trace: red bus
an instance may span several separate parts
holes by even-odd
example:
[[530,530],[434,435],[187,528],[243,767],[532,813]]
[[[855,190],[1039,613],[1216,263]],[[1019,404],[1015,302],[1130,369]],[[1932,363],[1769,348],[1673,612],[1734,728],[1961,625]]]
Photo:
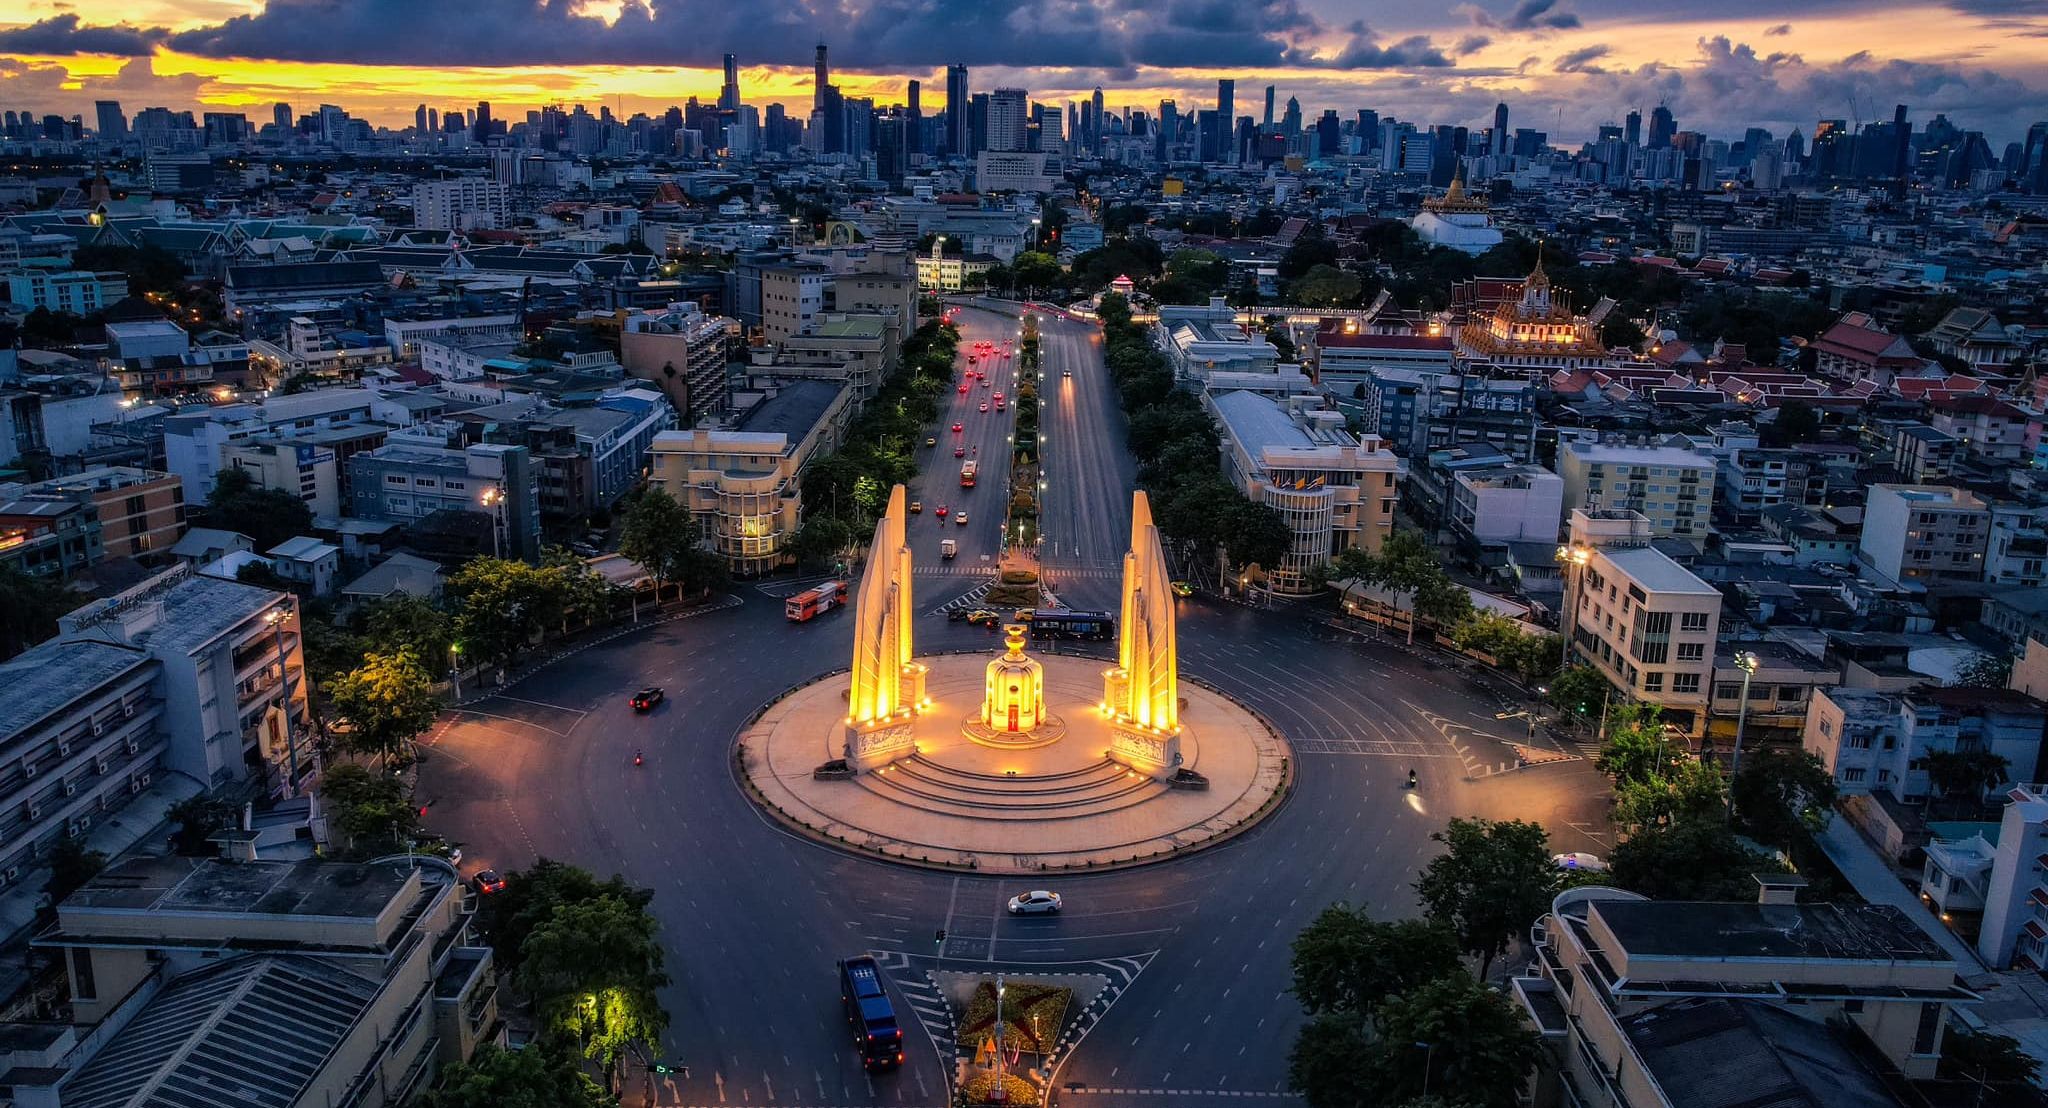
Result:
[[963,463],[960,475],[960,483],[962,487],[975,487],[978,465],[977,460],[968,460]]
[[791,622],[802,622],[846,604],[848,597],[848,583],[844,581],[832,581],[792,596],[785,600],[785,616]]

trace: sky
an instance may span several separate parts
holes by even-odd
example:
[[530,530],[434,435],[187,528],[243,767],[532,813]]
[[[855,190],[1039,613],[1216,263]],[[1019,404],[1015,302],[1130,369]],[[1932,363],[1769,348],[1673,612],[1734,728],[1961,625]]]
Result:
[[849,95],[899,103],[906,79],[923,79],[926,110],[942,107],[945,64],[968,64],[972,88],[1023,87],[1042,103],[1084,98],[1100,85],[1111,108],[1175,99],[1183,112],[1215,106],[1217,78],[1235,78],[1237,113],[1260,115],[1267,83],[1299,100],[1307,117],[1366,108],[1413,122],[1489,126],[1496,101],[1510,104],[1510,126],[1542,129],[1561,145],[1589,139],[1599,124],[1666,103],[1684,128],[1733,139],[1749,126],[1811,134],[1816,118],[1889,119],[1894,103],[1907,103],[1917,126],[1943,112],[1958,126],[1984,131],[1996,150],[2048,115],[2048,0],[1800,0],[1465,0],[1425,6],[1399,0],[616,0],[134,0],[81,13],[72,0],[0,0],[0,107],[91,116],[94,99],[119,99],[130,115],[144,106],[245,111],[261,123],[280,99],[303,114],[324,101],[383,125],[409,126],[416,104],[467,109],[483,98],[509,120],[547,103],[606,105],[625,115],[718,96],[720,54],[739,55],[745,100],[808,109],[813,46],[828,42],[835,81]]

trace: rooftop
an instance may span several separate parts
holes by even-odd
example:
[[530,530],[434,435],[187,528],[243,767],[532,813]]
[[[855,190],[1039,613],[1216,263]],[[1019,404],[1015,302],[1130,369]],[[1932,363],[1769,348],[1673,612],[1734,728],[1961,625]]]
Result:
[[152,662],[146,652],[130,647],[94,641],[48,641],[0,664],[0,687],[8,691],[0,700],[0,740],[18,735],[77,701],[98,694],[106,685]]
[[1890,962],[1949,962],[1950,956],[1899,909],[1890,905],[1766,904],[1743,902],[1701,902],[1600,900],[1588,906],[1616,936],[1629,960],[1631,978],[1655,979],[1639,959],[1747,959],[1780,960],[1815,959]]
[[1586,463],[1623,463],[1631,465],[1655,465],[1710,468],[1716,464],[1714,457],[1675,447],[1575,442],[1564,445],[1563,450]]
[[1666,555],[1652,547],[1612,547],[1599,549],[1598,554],[1646,589],[1661,593],[1720,596],[1718,591]]
[[1721,999],[1687,998],[1625,1018],[1619,1022],[1673,1108],[1889,1108],[1898,1102],[1847,1046],[1819,1021],[1805,1019],[1774,1005]]
[[817,380],[794,380],[779,386],[777,392],[742,415],[736,423],[735,430],[753,433],[786,435],[791,446],[801,442],[827,413],[846,387],[842,384]]
[[322,861],[261,861],[236,863],[210,858],[196,859],[171,856],[133,858],[112,864],[64,902],[62,914],[108,910],[125,912],[220,913],[366,920],[378,918],[402,891],[413,871],[402,865],[357,864]]

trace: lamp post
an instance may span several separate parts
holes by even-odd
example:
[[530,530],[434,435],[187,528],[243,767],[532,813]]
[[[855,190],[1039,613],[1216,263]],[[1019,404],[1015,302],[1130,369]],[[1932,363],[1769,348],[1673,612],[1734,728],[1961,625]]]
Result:
[[1559,665],[1560,669],[1568,665],[1572,638],[1575,632],[1578,580],[1591,556],[1591,548],[1578,543],[1570,543],[1557,547],[1555,559],[1565,567],[1566,578],[1565,603],[1565,617],[1561,624],[1563,630]]
[[501,543],[503,490],[497,486],[488,486],[481,492],[481,503],[492,511],[492,519],[493,557],[502,559]]
[[461,700],[460,670],[461,666],[460,659],[461,648],[459,643],[450,643],[450,672],[453,684],[454,698],[458,704]]
[[283,626],[289,615],[287,608],[279,607],[266,612],[264,618],[271,627],[279,666],[282,697],[281,712],[284,718],[284,736],[287,755],[288,769],[287,794],[294,793],[299,779],[295,737],[292,733],[292,722],[290,717],[291,691],[289,679],[289,665],[282,635]]
[[1735,813],[1735,793],[1732,787],[1733,778],[1739,773],[1751,681],[1760,663],[1758,655],[1748,650],[1736,653],[1735,662],[1744,674],[1741,686],[1741,700],[1738,710],[1738,721],[1731,760],[1730,779],[1731,783],[1729,809],[1731,822]]
[[1007,1090],[1004,1080],[1004,1061],[1002,1005],[1006,988],[1004,977],[1000,972],[996,978],[996,1012],[994,1036],[995,1040],[995,1082],[988,1098],[993,1102],[1000,1103],[1007,1101]]

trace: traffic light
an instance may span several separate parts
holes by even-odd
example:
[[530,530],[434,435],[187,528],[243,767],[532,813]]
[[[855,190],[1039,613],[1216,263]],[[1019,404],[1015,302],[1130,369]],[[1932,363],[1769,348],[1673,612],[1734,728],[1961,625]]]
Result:
[[935,930],[935,945],[943,946],[947,936],[947,932],[943,927]]
[[671,1067],[665,1064],[657,1063],[653,1067],[653,1072],[658,1075],[666,1075],[672,1072]]

